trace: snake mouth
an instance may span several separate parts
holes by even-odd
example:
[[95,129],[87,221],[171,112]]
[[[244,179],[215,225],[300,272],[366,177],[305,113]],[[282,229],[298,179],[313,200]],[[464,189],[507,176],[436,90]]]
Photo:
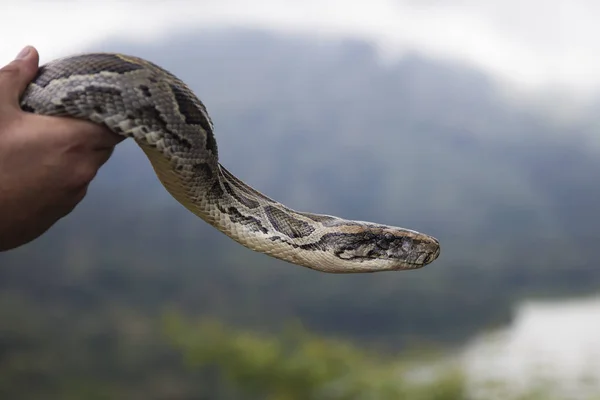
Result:
[[406,261],[401,263],[401,267],[396,269],[399,269],[397,270],[408,269],[418,269],[424,267],[433,261],[434,260],[430,260],[430,258],[428,255],[427,259],[421,262],[412,262]]
[[357,256],[353,257],[355,261],[361,262],[385,261],[389,262],[388,268],[384,268],[392,271],[397,270],[406,270],[419,269],[431,263],[437,259],[440,253],[439,247],[434,251],[420,252],[408,258],[404,258],[389,256],[378,256],[376,257],[371,255],[363,256]]
[[429,264],[434,261],[439,257],[441,249],[440,248],[438,244],[436,251],[435,249],[435,252],[429,254],[425,259],[423,263],[423,265],[425,265]]

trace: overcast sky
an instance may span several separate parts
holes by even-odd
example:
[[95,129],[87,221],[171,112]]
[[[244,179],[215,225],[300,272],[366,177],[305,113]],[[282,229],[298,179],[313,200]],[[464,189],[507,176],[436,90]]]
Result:
[[557,87],[579,93],[600,92],[600,1],[594,0],[292,0],[267,0],[125,1],[51,1],[11,0],[0,7],[0,62],[7,63],[24,44],[33,44],[41,51],[43,62],[58,56],[86,50],[95,42],[109,37],[137,41],[157,40],[170,32],[190,30],[194,28],[231,26],[268,28],[279,31],[307,33],[324,37],[362,37],[377,44],[383,57],[398,57],[405,49],[416,49],[435,57],[456,58],[476,65],[497,76],[529,89]]

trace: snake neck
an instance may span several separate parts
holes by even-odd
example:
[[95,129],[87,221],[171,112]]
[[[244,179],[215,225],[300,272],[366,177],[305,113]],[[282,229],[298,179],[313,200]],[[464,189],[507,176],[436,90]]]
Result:
[[[315,254],[312,250],[318,250],[314,245],[330,228],[326,228],[315,220],[320,217],[342,221],[342,219],[299,212],[291,209],[265,195],[238,179],[224,167],[218,164],[218,177],[207,190],[204,196],[204,204],[210,205],[201,216],[206,221],[225,234],[244,246],[252,250],[264,253],[276,258],[299,265],[315,269]],[[319,264],[324,265],[331,264],[331,260]],[[325,267],[317,269],[324,271]]]
[[303,214],[289,208],[265,195],[238,179],[224,167],[219,165],[219,177],[207,193],[207,202],[216,202],[216,206],[222,217],[217,219],[215,226],[221,230],[232,231],[231,226],[235,227],[232,233],[242,235],[242,241],[246,242],[249,235],[261,237],[270,242],[283,241],[287,243],[302,244],[304,239],[308,237],[317,230],[312,224],[308,222]]

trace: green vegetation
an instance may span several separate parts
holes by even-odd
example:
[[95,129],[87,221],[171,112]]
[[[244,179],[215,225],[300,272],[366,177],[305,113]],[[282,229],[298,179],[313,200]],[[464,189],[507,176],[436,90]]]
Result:
[[[235,329],[214,319],[192,320],[173,310],[163,313],[163,318],[147,319],[123,311],[70,321],[57,315],[51,317],[36,313],[22,302],[12,301],[13,308],[0,313],[3,323],[0,334],[0,398],[37,399],[200,399],[223,400],[231,399],[260,400],[460,400],[467,399],[467,384],[458,367],[437,351],[420,348],[384,355],[380,352],[339,339],[323,337],[307,331],[299,323],[290,323],[278,334]],[[500,393],[500,398],[506,400],[554,400],[550,386],[533,387],[528,394],[513,394],[507,385],[496,381],[487,393]],[[19,316],[24,313],[37,318],[24,320]]]
[[[357,347],[346,341],[321,337],[307,331],[297,324],[291,324],[277,335],[246,331],[234,330],[212,319],[191,323],[176,313],[168,313],[165,318],[167,335],[174,344],[185,356],[186,364],[189,368],[214,373],[214,385],[225,398],[284,400],[463,400],[471,398],[513,400],[557,400],[561,398],[552,382],[532,382],[530,387],[520,394],[504,382],[490,382],[480,389],[476,398],[468,389],[469,384],[456,363],[436,351],[415,347],[416,353],[406,351],[399,354],[384,355]],[[599,400],[600,396],[580,395],[579,400]]]
[[462,399],[465,395],[463,382],[459,373],[450,369],[432,378],[421,382],[410,369],[418,365],[410,358],[384,357],[373,352],[365,352],[344,341],[327,339],[309,333],[297,325],[291,325],[277,336],[253,332],[235,331],[216,321],[206,321],[192,324],[184,322],[176,315],[169,315],[166,324],[169,335],[186,356],[187,365],[192,368],[215,372],[221,380],[220,389],[231,390],[227,398],[237,398],[243,394],[244,398],[276,400],[309,399],[337,400],[370,399],[406,399],[425,400]]

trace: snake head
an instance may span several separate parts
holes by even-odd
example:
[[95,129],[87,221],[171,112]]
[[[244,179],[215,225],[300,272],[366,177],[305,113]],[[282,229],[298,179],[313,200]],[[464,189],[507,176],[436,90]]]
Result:
[[[336,239],[339,245],[334,254],[341,260],[345,261],[348,272],[371,272],[414,269],[421,268],[437,259],[440,253],[440,246],[438,240],[431,236],[407,229],[391,227],[385,227],[364,223],[358,232],[356,226],[351,227],[352,232],[344,233]],[[332,272],[347,272],[341,270]]]

